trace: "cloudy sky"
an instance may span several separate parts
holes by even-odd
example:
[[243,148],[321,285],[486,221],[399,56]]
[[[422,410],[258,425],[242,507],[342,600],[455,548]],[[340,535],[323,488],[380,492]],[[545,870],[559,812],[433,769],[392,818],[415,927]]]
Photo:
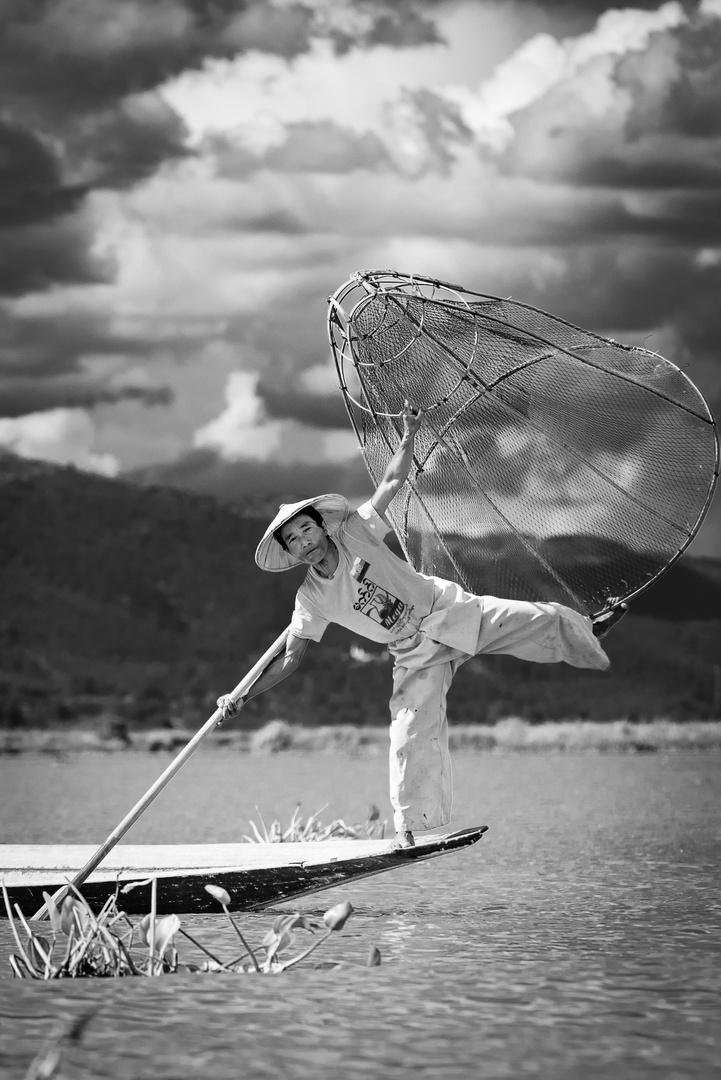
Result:
[[[0,10],[0,447],[110,475],[129,473],[223,495],[269,492],[283,499],[335,488],[356,496],[370,489],[337,389],[326,340],[326,298],[359,267],[396,267],[536,304],[584,327],[661,352],[690,375],[719,415],[721,407],[721,0],[612,7],[600,0],[96,0],[2,0]],[[718,554],[721,519],[717,506],[693,547],[696,554]]]

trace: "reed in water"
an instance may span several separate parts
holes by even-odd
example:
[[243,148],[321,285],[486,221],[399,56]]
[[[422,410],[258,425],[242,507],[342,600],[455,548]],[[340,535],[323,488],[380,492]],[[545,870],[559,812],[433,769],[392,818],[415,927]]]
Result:
[[[40,934],[28,921],[17,904],[12,906],[4,883],[2,887],[6,910],[17,951],[8,958],[15,977],[44,981],[66,978],[147,976],[154,977],[182,972],[277,975],[301,963],[334,934],[342,930],[354,910],[350,902],[344,901],[328,909],[320,919],[300,914],[279,915],[258,945],[252,947],[229,910],[231,898],[225,889],[212,885],[205,886],[208,893],[220,904],[242,950],[230,958],[222,959],[183,928],[180,918],[174,914],[159,917],[156,913],[157,877],[118,888],[96,915],[76,888],[58,908],[50,894],[44,893],[50,920],[50,935]],[[151,911],[134,924],[122,910],[122,894],[148,883],[151,887]],[[202,954],[198,962],[181,961],[176,943],[181,937]],[[311,934],[310,944],[293,953],[299,930]],[[372,945],[368,958],[368,967],[380,964],[380,952]],[[325,963],[323,967],[340,967],[339,963]]]

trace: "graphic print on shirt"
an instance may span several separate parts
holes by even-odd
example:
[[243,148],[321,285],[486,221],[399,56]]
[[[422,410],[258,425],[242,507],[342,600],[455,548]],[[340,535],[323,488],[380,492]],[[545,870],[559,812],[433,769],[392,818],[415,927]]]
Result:
[[356,559],[351,573],[359,582],[360,590],[358,599],[354,605],[354,609],[362,613],[387,630],[399,632],[406,626],[410,618],[412,608],[378,584],[364,577],[369,563]]

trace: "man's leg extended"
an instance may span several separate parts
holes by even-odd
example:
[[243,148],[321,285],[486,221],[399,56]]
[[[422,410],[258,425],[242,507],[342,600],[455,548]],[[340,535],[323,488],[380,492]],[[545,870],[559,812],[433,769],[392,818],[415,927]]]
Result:
[[559,603],[535,603],[501,599],[490,596],[483,596],[483,612],[476,653],[501,653],[536,662],[549,663],[564,661],[575,667],[607,670],[610,662],[593,631],[592,620]]
[[390,702],[391,716],[389,765],[390,797],[394,812],[394,825],[397,834],[431,829],[448,823],[451,815],[452,795],[452,778],[446,709],[446,697],[456,665],[448,661],[421,668],[408,668],[397,663],[394,672],[394,690]]

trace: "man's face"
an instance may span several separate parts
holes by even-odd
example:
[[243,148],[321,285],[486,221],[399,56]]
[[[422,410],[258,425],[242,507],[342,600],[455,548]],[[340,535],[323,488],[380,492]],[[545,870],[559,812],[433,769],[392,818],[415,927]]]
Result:
[[314,519],[304,512],[300,512],[281,527],[280,533],[288,549],[289,553],[303,562],[312,565],[319,563],[325,556],[328,550],[328,538],[323,528],[316,523]]

